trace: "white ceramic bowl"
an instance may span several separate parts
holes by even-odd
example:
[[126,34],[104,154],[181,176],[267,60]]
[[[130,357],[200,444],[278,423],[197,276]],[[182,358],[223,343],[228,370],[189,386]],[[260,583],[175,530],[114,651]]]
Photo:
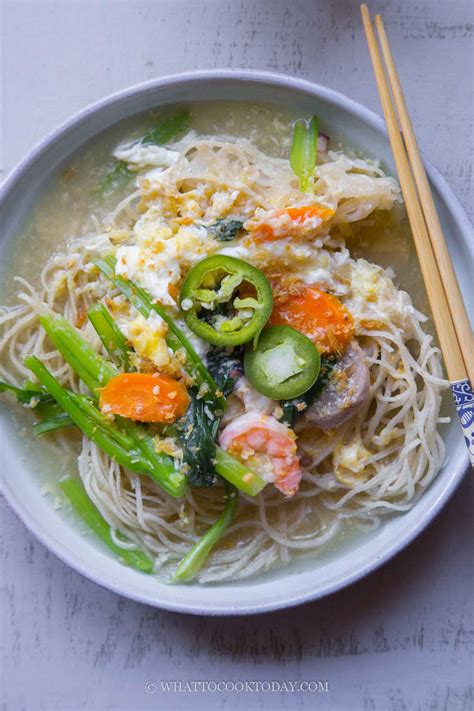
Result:
[[[101,585],[124,596],[161,608],[197,614],[252,614],[290,606],[316,599],[340,589],[369,573],[398,552],[423,530],[451,496],[468,466],[466,452],[458,424],[455,420],[444,431],[448,460],[436,479],[411,511],[390,519],[372,534],[351,539],[320,555],[307,556],[264,576],[234,583],[170,587],[120,564],[92,537],[81,535],[73,518],[54,508],[50,498],[41,493],[40,480],[46,466],[61,473],[61,464],[42,454],[44,445],[26,445],[15,433],[16,428],[7,409],[2,404],[2,488],[7,501],[32,533],[50,550],[74,569]],[[83,110],[44,139],[12,173],[4,185],[0,215],[2,250],[17,236],[22,222],[42,192],[71,153],[97,134],[122,119],[160,105],[190,101],[230,99],[268,101],[291,106],[303,114],[316,113],[333,131],[343,135],[370,155],[380,157],[390,171],[394,171],[389,145],[382,120],[375,114],[340,94],[315,84],[285,76],[259,72],[207,71],[162,78],[120,92]],[[464,212],[446,183],[434,169],[428,166],[429,176],[461,285],[466,292],[470,287],[470,226]]]

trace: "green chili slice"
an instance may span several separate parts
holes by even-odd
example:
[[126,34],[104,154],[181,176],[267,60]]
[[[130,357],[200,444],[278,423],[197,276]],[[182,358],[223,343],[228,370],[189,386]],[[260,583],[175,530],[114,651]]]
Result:
[[262,332],[256,349],[247,348],[244,358],[244,367],[246,376],[256,390],[266,396],[274,399],[283,400],[298,397],[307,391],[316,382],[320,368],[320,355],[315,345],[305,336],[291,327],[285,326],[272,326]]
[[180,306],[187,325],[196,334],[211,344],[224,347],[239,345],[258,338],[272,311],[273,300],[271,286],[262,272],[244,261],[224,255],[216,255],[204,259],[196,264],[187,275],[183,283],[180,296]]

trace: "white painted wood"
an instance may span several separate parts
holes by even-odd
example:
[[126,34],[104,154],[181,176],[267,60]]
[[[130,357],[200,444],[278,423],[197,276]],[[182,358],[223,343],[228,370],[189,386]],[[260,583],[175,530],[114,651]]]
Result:
[[[201,619],[162,612],[120,598],[75,574],[36,543],[1,501],[3,536],[1,630],[2,655],[0,685],[4,711],[187,709],[345,709],[377,711],[472,709],[472,673],[469,665],[474,635],[472,600],[472,478],[466,479],[444,511],[411,547],[369,578],[328,599],[298,609],[247,619]],[[378,99],[355,1],[343,0],[6,0],[2,4],[3,84],[2,169],[7,172],[40,137],[80,107],[118,89],[146,79],[191,68],[227,67],[264,68],[309,78],[339,90],[378,111]],[[383,12],[421,146],[450,183],[469,214],[473,215],[472,144],[472,5],[464,0],[388,0],[371,6]],[[329,680],[329,693],[264,692],[146,693],[145,682],[162,680]]]

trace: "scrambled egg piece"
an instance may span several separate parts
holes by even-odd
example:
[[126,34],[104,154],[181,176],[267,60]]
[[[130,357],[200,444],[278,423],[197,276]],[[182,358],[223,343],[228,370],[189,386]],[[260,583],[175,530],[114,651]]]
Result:
[[162,320],[158,314],[153,313],[146,319],[140,314],[126,326],[126,334],[138,355],[149,360],[159,368],[169,366],[172,358],[171,354],[166,342],[166,337],[168,330],[167,324]]
[[166,224],[156,208],[152,207],[135,225],[133,230],[134,244],[118,247],[116,272],[125,278],[136,281],[142,286],[156,299],[163,304],[174,306],[175,300],[172,294],[176,294],[177,286],[181,278],[181,271],[186,272],[190,266],[204,257],[212,250],[212,241],[208,237],[205,227],[178,225],[174,225],[174,229]]
[[347,485],[351,485],[365,480],[369,477],[366,468],[367,464],[371,454],[360,442],[355,441],[348,444],[340,443],[336,447],[333,454],[333,462],[336,478],[343,483]]
[[353,314],[356,325],[356,334],[359,328],[382,328],[388,321],[409,332],[411,328],[411,319],[415,310],[407,293],[396,288],[393,282],[391,271],[369,262],[364,259],[358,259],[352,267],[351,288],[351,294],[345,305]]

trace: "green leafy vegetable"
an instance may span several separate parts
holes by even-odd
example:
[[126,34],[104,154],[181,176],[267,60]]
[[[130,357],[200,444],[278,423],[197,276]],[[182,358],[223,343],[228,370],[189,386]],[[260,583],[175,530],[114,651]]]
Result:
[[17,401],[25,407],[33,410],[42,420],[34,424],[32,429],[34,436],[39,436],[58,428],[69,426],[74,424],[50,394],[43,390],[33,383],[26,383],[24,387],[20,388],[4,382],[0,380],[0,392],[11,392],[16,395]]
[[232,393],[236,380],[243,375],[243,350],[240,346],[233,349],[223,349],[212,346],[207,354],[206,361],[207,366],[216,383],[217,387],[225,397]]
[[[152,560],[139,549],[135,550],[125,549],[117,545],[112,538],[109,525],[105,520],[89,498],[82,484],[78,478],[66,477],[60,481],[60,486],[68,500],[77,513],[86,524],[105,545],[116,554],[122,563],[138,570],[149,573],[153,572],[154,565]],[[129,542],[122,536],[123,542]]]
[[66,427],[75,426],[75,424],[71,419],[68,414],[64,412],[55,416],[52,416],[34,424],[32,428],[33,434],[36,438],[52,431]]
[[[93,441],[108,454],[132,471],[139,472],[149,475],[175,497],[183,494],[186,482],[184,474],[176,469],[172,458],[155,452],[153,438],[144,427],[132,421],[118,418],[120,425],[110,422],[89,400],[68,391],[61,387],[37,359],[29,360],[37,369],[32,371],[78,427]],[[117,369],[94,351],[75,328],[63,316],[46,314],[40,317],[40,321],[58,350],[73,369],[89,388],[93,399],[98,400],[98,390],[117,374]],[[39,376],[37,370],[41,373],[43,380]]]
[[173,583],[189,582],[194,579],[214,547],[232,522],[236,512],[238,504],[238,495],[234,487],[226,483],[225,492],[225,496],[226,500],[223,512],[218,519],[192,548],[181,561],[171,581]]
[[191,486],[210,487],[215,483],[216,475],[214,463],[216,448],[216,439],[220,418],[217,414],[213,414],[212,405],[207,399],[198,397],[198,391],[194,387],[189,393],[191,400],[185,415],[175,424],[177,435],[183,450],[183,460],[187,467],[187,477]]
[[[210,451],[209,432],[214,432],[214,440],[217,433],[219,418],[226,406],[225,396],[219,394],[219,389],[213,377],[179,327],[160,304],[154,303],[146,292],[135,284],[116,275],[115,270],[115,260],[111,257],[96,261],[97,266],[146,318],[153,309],[169,324],[172,340],[169,333],[167,340],[169,346],[175,350],[180,346],[186,352],[197,386],[209,387],[200,405],[192,404],[197,397],[192,397],[192,402],[188,410],[190,422],[204,423],[204,415],[209,421],[210,419],[203,406],[208,403],[208,411],[214,419],[204,425],[204,451]],[[265,486],[265,482],[226,452],[217,448],[215,452],[215,471],[221,476],[232,483],[245,493],[254,496]],[[208,481],[213,474],[208,463],[205,469],[198,458],[195,474],[192,478],[197,481],[201,478]],[[189,446],[189,450],[185,455],[188,464],[195,455]],[[182,435],[180,442],[185,450],[187,446],[187,442]],[[252,483],[247,485],[246,478]]]
[[[193,388],[190,393],[191,401],[185,416],[179,421],[178,436],[183,452],[188,471],[188,479],[193,486],[212,486],[216,479],[215,459],[216,455],[216,440],[220,422],[220,415],[216,413],[213,401],[208,399],[207,395],[198,398],[197,390]],[[213,377],[219,391],[223,393],[224,397],[231,393],[236,380],[242,372],[241,349],[234,349],[235,353],[229,354],[224,350],[212,347],[207,356],[207,366]]]
[[49,394],[36,387],[35,389],[33,386],[20,388],[0,380],[0,392],[11,392],[15,395],[19,403],[26,407],[34,408],[38,406],[51,404],[55,401]]
[[[190,124],[190,112],[181,112],[159,122],[142,137],[139,142],[144,145],[165,145],[188,129]],[[136,174],[129,169],[125,161],[117,160],[111,170],[104,177],[99,187],[100,192],[105,193],[109,193],[126,186]]]
[[[9,391],[16,395],[17,401],[25,407],[33,410],[35,414],[39,415],[42,419],[33,425],[32,429],[35,437],[40,436],[56,429],[75,425],[71,419],[63,410],[53,396],[33,383],[27,383],[27,387],[19,388],[10,384],[0,381],[0,392],[5,392]],[[79,398],[86,399],[86,396],[78,395]]]
[[99,189],[102,193],[108,193],[119,189],[127,185],[134,176],[133,172],[129,170],[127,164],[123,161],[116,161],[112,169],[105,175],[100,184]]
[[292,399],[280,401],[280,404],[283,410],[283,414],[282,421],[286,423],[291,427],[294,425],[298,415],[304,412],[315,400],[325,386],[329,381],[336,362],[336,357],[331,355],[329,356],[322,355],[320,362],[320,369],[318,377],[314,385],[301,396]]
[[183,111],[160,121],[149,131],[145,134],[141,140],[142,144],[147,145],[151,144],[160,146],[165,145],[185,132],[190,127],[191,114],[187,111]]
[[310,192],[311,188],[311,182],[316,164],[317,158],[318,128],[318,119],[314,115],[309,121],[303,120],[299,120],[295,122],[294,127],[293,141],[290,156],[290,162],[293,172],[298,176],[300,184],[300,188],[302,192]]
[[237,238],[243,227],[243,222],[236,220],[219,219],[214,223],[208,226],[207,230],[212,238],[218,241],[231,241]]

